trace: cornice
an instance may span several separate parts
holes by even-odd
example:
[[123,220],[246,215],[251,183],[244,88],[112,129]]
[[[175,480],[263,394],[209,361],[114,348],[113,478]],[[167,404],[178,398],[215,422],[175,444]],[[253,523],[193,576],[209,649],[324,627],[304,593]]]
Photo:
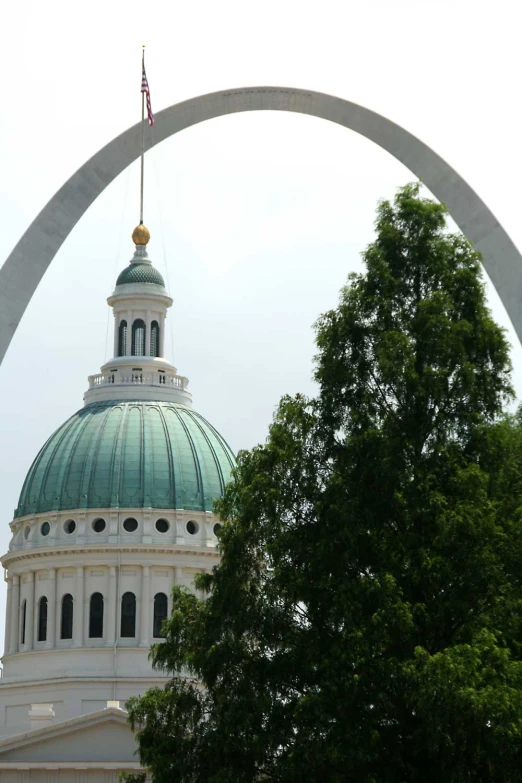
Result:
[[25,549],[7,553],[0,558],[0,562],[5,569],[23,561],[34,561],[52,558],[63,555],[67,555],[76,557],[80,555],[89,555],[117,553],[161,554],[168,554],[210,558],[218,560],[220,556],[216,549],[185,545],[169,544],[151,544],[136,542],[127,544],[123,543],[83,545],[67,545],[56,547],[44,547],[29,549]]

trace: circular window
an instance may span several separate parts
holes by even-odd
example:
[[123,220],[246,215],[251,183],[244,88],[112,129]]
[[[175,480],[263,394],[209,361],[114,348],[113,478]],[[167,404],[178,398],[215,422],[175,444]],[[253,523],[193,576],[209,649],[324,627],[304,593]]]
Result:
[[42,524],[41,528],[41,532],[42,536],[46,536],[49,534],[50,530],[50,523],[46,521]]
[[64,529],[67,534],[73,534],[76,529],[76,524],[74,520],[67,520],[64,524]]
[[221,525],[220,523],[216,523],[213,527],[213,532],[217,537],[217,535],[221,529]]
[[186,528],[189,534],[193,535],[197,533],[199,529],[199,527],[198,523],[192,520],[188,521],[190,522],[187,522]]
[[160,533],[166,533],[169,529],[170,526],[167,520],[163,519],[158,519],[155,524],[156,530]]
[[106,527],[106,523],[104,519],[100,518],[93,520],[92,526],[93,530],[97,533],[100,533],[104,531]]
[[24,536],[25,540],[27,540],[29,536],[30,532],[30,526],[26,526],[24,529]]
[[138,523],[136,519],[132,518],[127,518],[123,523],[123,527],[125,531],[131,533],[135,531],[138,527]]

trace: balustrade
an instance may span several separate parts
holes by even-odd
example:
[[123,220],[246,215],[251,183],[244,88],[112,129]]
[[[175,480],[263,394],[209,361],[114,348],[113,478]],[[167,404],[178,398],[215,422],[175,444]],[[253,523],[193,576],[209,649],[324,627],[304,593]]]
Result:
[[113,384],[118,385],[145,385],[174,387],[183,390],[187,389],[189,380],[185,377],[160,373],[134,373],[127,375],[112,373],[108,375],[98,374],[89,376],[89,389],[95,389],[104,386]]

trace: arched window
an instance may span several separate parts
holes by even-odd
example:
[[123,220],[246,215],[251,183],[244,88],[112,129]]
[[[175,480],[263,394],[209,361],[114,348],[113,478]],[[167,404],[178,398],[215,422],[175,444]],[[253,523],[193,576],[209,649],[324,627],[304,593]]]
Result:
[[132,331],[132,356],[145,356],[145,345],[146,329],[144,321],[141,319],[137,319],[133,322]]
[[154,610],[153,633],[154,638],[164,638],[164,633],[162,633],[162,624],[167,617],[168,607],[167,596],[163,593],[157,593],[154,598]]
[[104,602],[102,594],[98,592],[92,594],[90,601],[89,626],[89,638],[103,638],[103,624]]
[[22,603],[21,612],[21,644],[24,645],[25,643],[26,625],[27,601],[24,599]]
[[62,599],[61,616],[61,633],[60,635],[61,639],[72,639],[73,631],[73,599],[71,594],[65,594]]
[[128,591],[127,593],[123,594],[121,602],[121,630],[120,634],[122,638],[134,638],[136,634],[136,598],[134,594]]
[[47,633],[47,624],[48,602],[47,598],[44,596],[39,599],[38,627],[38,635],[37,639],[39,642],[46,641]]
[[118,352],[118,356],[127,356],[127,324],[126,320],[121,320],[119,327]]
[[150,342],[150,355],[153,357],[159,357],[160,353],[159,351],[160,347],[160,332],[159,325],[157,321],[152,321],[151,325]]

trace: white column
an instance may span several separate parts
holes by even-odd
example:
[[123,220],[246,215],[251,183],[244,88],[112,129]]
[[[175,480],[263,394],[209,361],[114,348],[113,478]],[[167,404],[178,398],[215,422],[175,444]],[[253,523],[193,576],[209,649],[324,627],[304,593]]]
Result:
[[83,647],[84,623],[84,567],[77,567],[76,572],[76,576],[75,593],[73,607],[74,607],[73,618],[73,647]]
[[160,333],[159,350],[159,356],[164,359],[165,355],[165,324],[166,314],[162,316],[161,315],[158,321]]
[[107,610],[107,629],[106,633],[107,637],[106,646],[113,646],[117,638],[116,625],[116,613],[117,591],[117,568],[111,565],[109,575],[109,588]]
[[151,344],[151,313],[148,309],[146,312],[146,320],[145,318],[146,323],[145,346],[145,356],[151,356],[150,350]]
[[35,583],[34,579],[35,575],[31,570],[27,575],[28,591],[26,610],[25,644],[24,650],[33,650],[34,628],[34,605]]
[[150,633],[149,629],[150,623],[150,570],[149,566],[142,566],[141,600],[140,631],[140,647],[150,647]]
[[7,582],[6,610],[5,625],[4,648],[4,655],[8,655],[10,646],[9,641],[9,637],[11,628],[12,594],[12,577],[8,577],[4,580]]
[[121,314],[113,310],[114,322],[114,352],[112,356],[117,357],[119,352],[119,329],[121,318]]
[[12,579],[11,610],[10,620],[11,622],[9,652],[11,654],[18,652],[19,632],[20,597],[20,580],[18,575],[13,575]]
[[55,647],[56,617],[56,569],[49,569],[48,576],[49,583],[48,596],[47,632],[46,649],[50,649]]

